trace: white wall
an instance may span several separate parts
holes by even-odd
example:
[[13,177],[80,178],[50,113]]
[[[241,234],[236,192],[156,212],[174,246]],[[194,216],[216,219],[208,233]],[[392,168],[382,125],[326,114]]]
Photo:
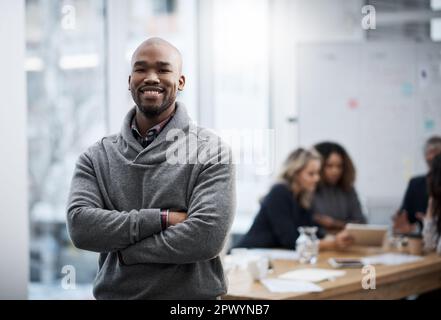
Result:
[[[441,134],[440,81],[438,67],[440,62],[439,55],[441,48],[439,44],[412,41],[400,42],[391,42],[312,44],[300,45],[298,51],[300,142],[304,145],[309,145],[325,140],[337,141],[346,147],[355,163],[357,170],[357,191],[368,210],[370,223],[390,224],[391,216],[400,206],[408,181],[413,176],[427,173],[427,166],[423,158],[422,148],[427,138],[436,134]],[[427,77],[420,76],[423,69]],[[350,100],[357,102],[352,107]]]
[[24,67],[25,49],[25,0],[0,0],[0,43],[2,47],[0,51],[0,137],[1,160],[0,165],[0,249],[1,256],[0,263],[0,299],[27,299],[28,274],[29,270],[27,193],[27,148],[26,125],[26,80]]
[[276,134],[277,143],[276,156],[276,165],[278,169],[289,153],[299,146],[298,129],[298,124],[288,120],[297,118],[298,100],[297,83],[298,67],[296,63],[296,48],[299,43],[312,42],[338,42],[342,41],[353,42],[359,42],[364,41],[365,35],[360,25],[362,17],[361,9],[363,0],[313,0],[309,1],[297,0],[279,0],[272,2],[271,56],[271,100],[272,126],[277,129]]

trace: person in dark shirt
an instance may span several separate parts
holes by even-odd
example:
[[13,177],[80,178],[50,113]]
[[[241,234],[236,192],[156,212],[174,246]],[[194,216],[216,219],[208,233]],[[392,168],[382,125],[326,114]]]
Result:
[[[406,234],[409,233],[418,233],[421,229],[422,225],[421,221],[427,211],[429,196],[428,197],[427,179],[427,175],[413,177],[409,183],[400,209],[393,217],[393,226],[394,232]],[[424,150],[425,158],[429,168],[435,156],[441,153],[441,136],[433,136],[427,140]]]
[[[427,213],[424,219],[423,235],[425,248],[428,251],[436,250],[438,254],[441,254],[441,153],[434,158],[430,172],[428,176],[429,202]],[[441,289],[437,291],[441,294]]]
[[[441,152],[433,159],[428,177],[429,204],[427,212],[423,220],[423,228],[422,233],[425,252],[435,251],[441,256]],[[435,289],[435,290],[422,294],[417,297],[418,300],[441,300],[441,289]]]
[[[299,236],[298,226],[319,226],[314,222],[311,210],[312,197],[320,177],[321,155],[315,150],[296,149],[288,158],[280,176],[280,181],[274,185],[261,204],[261,207],[250,229],[235,247],[246,248],[277,248],[294,249],[296,245],[296,241]],[[324,235],[323,230],[319,228],[318,235],[320,239],[320,249],[342,249],[347,247],[352,243],[353,239],[344,231],[338,234],[332,239],[323,239]]]

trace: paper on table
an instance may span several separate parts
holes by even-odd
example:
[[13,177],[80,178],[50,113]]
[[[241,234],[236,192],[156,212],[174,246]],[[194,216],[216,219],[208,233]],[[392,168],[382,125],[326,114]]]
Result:
[[324,290],[321,287],[313,283],[304,281],[300,281],[288,280],[271,278],[261,279],[262,284],[270,291],[275,293],[290,292],[320,292]]
[[368,264],[372,265],[376,264],[389,265],[399,265],[403,264],[410,263],[422,260],[423,258],[419,256],[405,254],[395,253],[385,253],[387,254],[382,254],[378,255],[365,257],[361,259],[363,264],[368,265]]
[[300,280],[314,282],[319,282],[343,276],[346,274],[346,271],[340,270],[336,270],[309,268],[304,268],[306,269],[301,269],[288,272],[280,275],[279,278],[283,279],[296,280]]
[[272,260],[278,260],[276,259],[285,260],[298,260],[298,254],[297,252],[293,250],[281,249],[263,249],[258,248],[254,249],[248,249],[249,252],[254,254],[263,255],[267,257]]

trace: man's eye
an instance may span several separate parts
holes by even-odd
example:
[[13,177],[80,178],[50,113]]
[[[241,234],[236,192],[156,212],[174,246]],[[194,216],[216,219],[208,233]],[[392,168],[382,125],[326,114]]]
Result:
[[160,72],[162,73],[166,73],[171,71],[167,69],[166,69],[161,69]]
[[143,69],[135,69],[134,72],[142,72],[145,70]]

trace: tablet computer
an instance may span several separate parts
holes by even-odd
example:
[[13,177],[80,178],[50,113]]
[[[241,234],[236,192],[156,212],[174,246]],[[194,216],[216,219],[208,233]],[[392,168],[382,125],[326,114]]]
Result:
[[347,232],[354,238],[354,245],[367,246],[382,246],[386,235],[388,230],[388,226],[381,225],[377,225],[359,224],[347,223],[346,228]]

